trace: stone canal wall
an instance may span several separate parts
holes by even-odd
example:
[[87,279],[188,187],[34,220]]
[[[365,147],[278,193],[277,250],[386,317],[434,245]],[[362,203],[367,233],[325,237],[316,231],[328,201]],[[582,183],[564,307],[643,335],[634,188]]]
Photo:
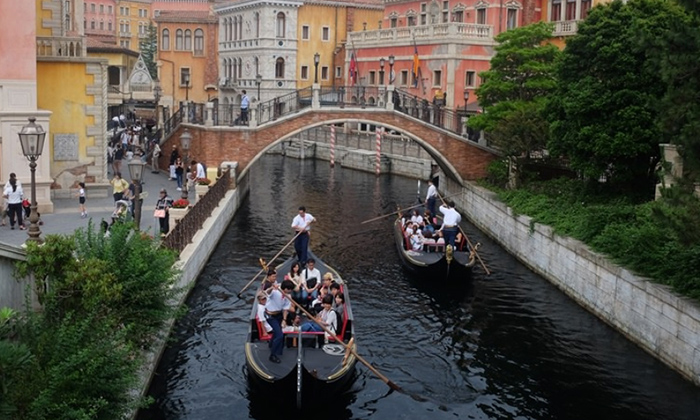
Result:
[[[494,239],[509,252],[537,273],[547,279],[584,307],[647,351],[696,384],[700,386],[700,307],[697,303],[673,293],[668,287],[654,283],[638,276],[612,263],[577,240],[555,234],[550,227],[533,222],[530,217],[515,214],[491,192],[470,183],[464,189],[464,194],[454,201],[478,228]],[[446,195],[460,190],[460,185],[453,184],[440,186],[447,189]]]

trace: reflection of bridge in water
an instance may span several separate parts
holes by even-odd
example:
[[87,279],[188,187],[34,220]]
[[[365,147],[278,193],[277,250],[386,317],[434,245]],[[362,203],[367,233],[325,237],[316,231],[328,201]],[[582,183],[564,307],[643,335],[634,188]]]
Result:
[[225,161],[238,161],[241,172],[246,171],[250,163],[276,144],[311,128],[331,125],[354,124],[377,127],[386,132],[401,135],[419,144],[436,163],[449,175],[459,182],[468,179],[477,179],[486,175],[486,166],[497,157],[497,152],[481,143],[467,138],[465,110],[456,111],[437,106],[423,99],[389,86],[385,88],[356,86],[351,88],[306,88],[263,102],[251,105],[246,120],[238,105],[202,104],[191,104],[178,110],[164,125],[163,130],[166,142],[179,145],[179,135],[186,127],[192,135],[191,155],[214,167]]

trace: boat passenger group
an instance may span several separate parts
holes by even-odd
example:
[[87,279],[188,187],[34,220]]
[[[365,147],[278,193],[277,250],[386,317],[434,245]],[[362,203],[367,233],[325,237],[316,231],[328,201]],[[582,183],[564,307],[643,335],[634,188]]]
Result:
[[461,221],[461,216],[454,207],[454,202],[450,200],[443,202],[439,209],[443,217],[442,224],[439,224],[435,210],[437,191],[431,180],[427,181],[429,186],[425,202],[427,208],[422,216],[417,208],[410,213],[402,215],[401,221],[407,248],[414,251],[431,250],[438,249],[448,244],[460,250],[466,250],[465,245],[466,240],[460,231],[458,225]]
[[[267,334],[272,332],[270,361],[279,364],[283,349],[284,333],[296,331],[321,333],[325,330],[321,326],[334,334],[338,332],[338,326],[342,324],[345,308],[345,300],[341,284],[336,282],[331,272],[322,273],[315,266],[315,260],[308,257],[309,236],[311,225],[316,219],[302,206],[292,222],[292,228],[298,233],[295,237],[295,249],[298,260],[293,262],[289,272],[284,274],[284,279],[280,284],[277,280],[277,273],[273,268],[269,269],[257,296],[258,304],[257,318]],[[316,317],[314,319],[303,322],[291,301],[292,300]],[[327,341],[330,336],[326,331],[325,338]]]

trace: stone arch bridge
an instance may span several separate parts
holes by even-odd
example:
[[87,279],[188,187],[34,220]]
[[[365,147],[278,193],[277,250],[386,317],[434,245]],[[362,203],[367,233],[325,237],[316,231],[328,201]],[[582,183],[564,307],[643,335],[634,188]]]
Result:
[[164,151],[161,164],[166,164],[172,145],[180,146],[180,137],[186,128],[192,136],[190,148],[188,155],[206,163],[209,168],[219,167],[222,162],[238,161],[238,176],[245,175],[252,164],[270,148],[310,128],[338,123],[362,123],[383,127],[387,130],[396,130],[420,144],[437,163],[445,174],[460,184],[467,180],[475,180],[485,176],[488,164],[500,156],[497,151],[469,140],[453,131],[436,125],[428,118],[422,118],[421,114],[403,112],[393,109],[391,102],[388,107],[332,107],[310,106],[276,118],[271,118],[263,124],[258,125],[254,109],[252,113],[250,126],[215,126],[209,117],[205,124],[195,124],[183,122],[173,126],[161,147]]

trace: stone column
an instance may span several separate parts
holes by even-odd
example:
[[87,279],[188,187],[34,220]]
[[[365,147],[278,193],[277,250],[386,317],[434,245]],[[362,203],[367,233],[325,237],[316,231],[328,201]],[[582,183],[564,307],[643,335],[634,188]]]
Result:
[[206,109],[206,113],[205,126],[207,127],[211,127],[214,125],[213,116],[214,103],[212,102],[207,102],[205,105]]
[[316,83],[315,82],[312,86],[312,94],[313,92],[312,101],[312,109],[320,109],[321,106],[320,101],[320,84]]
[[249,114],[248,127],[251,128],[257,128],[258,116],[259,111],[258,113],[259,106],[257,105],[254,107],[249,107]]
[[184,101],[182,107],[183,105],[183,113],[182,122],[185,123],[189,123],[189,108],[190,103],[188,101]]
[[575,19],[576,21],[581,20],[582,6],[582,0],[576,0]]
[[393,85],[389,85],[387,86],[386,105],[386,109],[390,111],[394,110],[394,103],[393,99],[395,91],[395,86]]

